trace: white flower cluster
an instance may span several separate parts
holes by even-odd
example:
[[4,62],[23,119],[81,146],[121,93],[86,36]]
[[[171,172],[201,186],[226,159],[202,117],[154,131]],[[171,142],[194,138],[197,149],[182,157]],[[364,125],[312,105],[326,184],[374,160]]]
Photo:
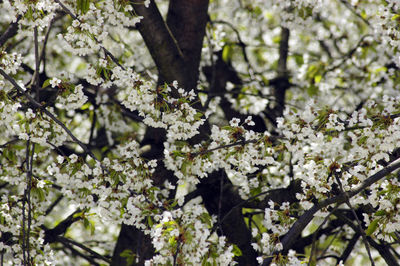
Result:
[[[182,145],[182,142],[173,142],[169,141],[164,144],[165,148],[164,153],[165,157],[164,162],[167,167],[174,172],[179,179],[180,184],[186,182],[196,184],[199,182],[198,178],[206,177],[209,173],[222,168],[231,176],[234,183],[241,187],[241,195],[244,197],[249,194],[250,189],[247,176],[257,171],[262,166],[269,166],[276,165],[275,159],[272,157],[273,149],[268,146],[268,137],[256,133],[250,130],[246,130],[243,126],[239,126],[240,119],[233,118],[230,122],[230,126],[221,128],[213,124],[211,130],[210,143],[206,143],[198,144],[192,147],[187,144]],[[244,123],[251,125],[254,123],[249,116]],[[251,187],[256,186],[258,182],[253,182]]]
[[[61,186],[63,195],[68,198],[69,202],[82,209],[97,207],[99,216],[104,221],[124,222],[128,224],[134,224],[139,227],[143,226],[142,221],[146,216],[142,213],[151,205],[141,193],[146,190],[153,186],[150,177],[156,164],[153,160],[147,163],[139,158],[139,146],[137,142],[133,141],[117,147],[117,150],[123,160],[105,158],[101,164],[97,161],[93,168],[80,160],[77,155],[73,154],[65,161],[64,157],[58,155],[57,162],[52,163],[47,167],[47,171],[57,184]],[[156,198],[157,190],[153,196]],[[156,202],[152,199],[153,204]]]
[[[132,7],[130,4],[124,4],[124,6],[118,6],[120,2],[103,1],[95,4],[90,2],[89,9],[84,11],[82,10],[76,14],[77,18],[73,20],[72,25],[67,28],[67,33],[58,35],[59,39],[65,41],[64,49],[80,56],[98,53],[102,44],[107,38],[109,30],[106,27],[116,27],[118,28],[135,26],[141,19],[141,17],[133,16]],[[72,6],[66,6],[71,11],[79,9]]]
[[375,33],[381,38],[384,43],[388,44],[391,49],[398,49],[400,46],[400,35],[399,31],[400,27],[400,6],[398,2],[399,1],[389,0],[386,5],[382,5],[378,7],[378,15],[374,17],[372,27],[374,27]]
[[20,0],[4,0],[3,3],[3,8],[7,11],[7,15],[14,23],[17,18],[20,14],[22,17],[20,23],[25,26],[32,27],[38,27],[39,32],[40,31],[49,24],[52,19],[56,16],[56,11],[59,6],[55,1],[49,0],[28,1]]
[[[302,28],[307,29],[307,26],[315,23],[312,16],[322,12],[326,9],[327,5],[331,7],[334,1],[326,0],[304,0],[286,1],[272,0],[268,0],[267,3],[271,8],[274,13],[279,15],[282,21],[283,26],[290,28],[290,29],[295,28],[299,29]],[[337,4],[334,9],[337,10]]]
[[89,66],[86,70],[86,72],[84,78],[91,84],[96,86],[104,82],[103,78],[100,76],[98,74],[93,66]]
[[[286,112],[285,118],[279,119],[278,126],[286,140],[282,141],[288,151],[292,153],[292,161],[295,178],[302,180],[303,193],[297,195],[306,210],[313,205],[311,199],[315,197],[320,199],[332,196],[333,185],[339,186],[337,179],[338,178],[344,190],[356,189],[362,181],[383,168],[382,164],[377,162],[388,162],[390,153],[399,147],[400,135],[400,119],[389,114],[398,113],[399,107],[399,99],[385,96],[382,102],[367,102],[365,107],[353,112],[350,117],[330,109],[315,110],[316,106],[311,103],[300,113],[292,111]],[[375,207],[385,203],[382,197],[374,197],[351,199],[354,204],[365,203],[366,199]],[[380,189],[386,185],[382,183],[377,185]],[[396,182],[392,186],[397,187]]]
[[[246,114],[258,114],[262,111],[266,109],[266,107],[270,101],[265,98],[261,98],[257,93],[262,92],[267,95],[270,91],[266,88],[263,88],[258,81],[254,81],[253,83],[247,84],[240,89],[243,94],[239,93],[240,97],[233,97],[228,92],[225,96],[232,104],[233,108],[241,113]],[[230,83],[227,83],[227,90],[229,87]]]
[[[68,138],[67,134],[62,127],[46,115],[39,113],[34,113],[29,108],[26,114],[26,120],[22,120],[19,122],[24,124],[23,125],[15,124],[13,128],[19,139],[26,140],[31,140],[31,141],[48,147],[61,146]],[[52,108],[47,108],[50,112],[54,113]],[[51,146],[50,143],[53,145],[55,146]]]
[[400,214],[398,213],[398,209],[400,206],[397,199],[392,195],[398,195],[400,192],[400,182],[395,178],[393,178],[388,180],[384,180],[380,185],[374,184],[371,188],[371,195],[369,195],[368,199],[372,206],[378,210],[375,213],[367,215],[368,214],[364,214],[364,221],[366,225],[371,231],[370,233],[374,235],[379,239],[389,242],[393,241],[393,233],[400,230]]
[[22,58],[20,54],[16,53],[12,53],[10,54],[4,51],[0,51],[0,68],[6,72],[8,74],[16,74],[16,73],[22,62]]
[[155,84],[149,81],[143,81],[138,74],[136,74],[129,70],[124,71],[120,67],[116,67],[113,71],[112,79],[117,86],[127,88],[119,94],[123,100],[122,103],[129,109],[133,111],[137,110],[144,118],[143,122],[149,126],[168,129],[168,133],[167,138],[171,140],[185,140],[190,138],[197,134],[200,126],[204,123],[204,119],[201,119],[202,114],[192,107],[190,104],[196,97],[194,91],[185,92],[181,87],[180,89],[175,81],[173,86],[180,96],[179,100],[168,95],[173,90],[167,85],[155,87]]
[[[108,129],[106,133],[107,140],[110,145],[114,145],[114,140],[112,136],[113,133],[120,134],[128,133],[132,131],[132,127],[123,120],[123,116],[115,106],[110,106],[102,104],[96,111],[98,122],[103,126]],[[108,98],[105,94],[103,98]]]
[[2,128],[2,132],[3,130],[5,131],[1,133],[6,137],[10,137],[14,135],[15,135],[15,130],[18,125],[14,122],[17,116],[18,110],[21,106],[21,104],[16,102],[13,102],[7,99],[7,96],[2,92],[4,91],[0,91],[0,128]]
[[[145,80],[136,72],[147,68],[153,64],[134,61],[150,61],[139,56],[143,44],[136,31],[130,31],[142,18],[135,16],[130,1],[91,1],[87,11],[75,1],[61,1],[74,15],[54,19],[63,7],[51,0],[3,0],[0,9],[0,24],[7,25],[20,15],[18,34],[8,41],[16,52],[0,51],[0,68],[19,79],[18,83],[27,83],[32,75],[18,71],[22,63],[29,67],[34,65],[32,38],[34,26],[39,30],[39,49],[45,44],[43,31],[53,22],[46,49],[46,73],[58,73],[66,64],[73,73],[86,68],[86,72],[72,74],[70,81],[83,76],[97,90],[96,107],[87,102],[82,85],[68,86],[58,78],[52,78],[49,85],[61,91],[56,104],[64,124],[74,127],[71,131],[82,140],[88,134],[92,115],[98,117],[94,124],[106,128],[106,137],[112,149],[99,161],[74,154],[67,157],[54,155],[52,151],[64,144],[68,138],[62,128],[39,110],[33,110],[20,95],[15,96],[12,86],[0,78],[1,182],[12,188],[0,200],[0,235],[11,233],[11,245],[0,243],[0,251],[5,251],[4,260],[23,265],[20,238],[22,231],[22,196],[25,188],[26,142],[35,142],[32,197],[33,211],[31,243],[35,264],[51,264],[53,256],[49,246],[43,244],[43,223],[45,210],[60,193],[72,207],[95,210],[100,223],[124,223],[135,226],[151,236],[157,253],[147,264],[204,264],[228,265],[232,263],[233,249],[224,238],[210,232],[215,220],[199,205],[174,208],[168,200],[175,186],[167,183],[163,189],[153,186],[152,176],[157,166],[157,160],[146,161],[141,158],[137,139],[123,140],[123,144],[114,145],[114,138],[132,130],[116,105],[109,104],[114,96],[132,111],[138,111],[146,126],[164,128],[167,132],[164,163],[179,179],[178,184],[192,185],[215,170],[224,169],[232,183],[240,187],[240,196],[245,199],[257,193],[288,184],[288,179],[301,179],[303,191],[297,195],[303,209],[309,209],[313,203],[333,196],[338,187],[346,191],[357,188],[364,180],[381,169],[391,158],[390,153],[400,146],[400,99],[381,95],[398,95],[397,69],[390,67],[391,63],[400,64],[399,3],[395,0],[388,0],[384,5],[376,1],[351,1],[311,0],[280,1],[276,0],[232,1],[225,0],[211,1],[209,35],[202,56],[215,59],[214,52],[221,50],[225,45],[246,50],[250,61],[238,59],[237,52],[230,59],[244,82],[240,97],[232,98],[233,107],[244,113],[257,114],[264,110],[269,102],[258,96],[270,94],[266,80],[275,77],[280,27],[285,26],[291,30],[288,64],[292,86],[287,93],[287,101],[300,107],[288,109],[278,123],[278,130],[283,137],[273,144],[267,135],[257,134],[245,128],[238,119],[232,119],[227,127],[215,126],[210,118],[211,137],[194,147],[184,142],[196,135],[205,118],[218,111],[218,98],[211,100],[209,108],[204,115],[192,106],[199,96],[179,88],[175,81],[172,85],[156,86],[155,82]],[[389,175],[386,179],[371,185],[368,196],[361,194],[349,200],[353,205],[370,204],[376,211],[363,217],[370,234],[380,239],[393,242],[393,233],[400,230],[399,200],[400,184],[395,176]],[[293,223],[290,206],[286,202],[279,207],[271,203],[265,212],[262,224],[268,231],[253,231],[256,242],[252,246],[262,255],[258,261],[283,248],[279,241]],[[319,107],[313,102],[304,105],[304,98],[314,97],[331,108]],[[287,265],[300,265],[295,252],[289,251]],[[114,59],[102,47],[117,51]],[[88,112],[74,113],[75,109],[93,108]],[[255,123],[249,118],[243,122],[250,126]],[[97,58],[100,51],[106,53],[102,59]],[[72,122],[63,116],[75,115]],[[228,92],[235,85],[227,83]],[[328,215],[324,209],[317,216]],[[116,60],[125,67],[114,66]],[[379,100],[363,103],[368,98]],[[53,186],[61,187],[56,193]]]
[[181,210],[173,211],[165,211],[162,215],[161,221],[153,226],[150,233],[154,247],[158,254],[154,256],[151,260],[146,262],[146,265],[159,264],[163,264],[173,263],[174,259],[182,264],[200,265],[207,263],[219,265],[228,265],[232,264],[233,255],[231,246],[227,246],[225,242],[225,237],[218,237],[212,236],[209,228],[214,222],[203,207],[195,204],[190,206],[183,213]]
[[[269,203],[270,207],[265,209],[265,213],[263,222],[263,226],[273,232],[263,233],[258,243],[252,243],[253,248],[264,255],[268,256],[275,252],[282,250],[284,248],[280,242],[280,237],[287,233],[291,226],[295,221],[290,215],[290,205],[287,201],[281,205],[279,209],[275,208],[275,203],[271,201]],[[259,234],[258,230],[254,228],[253,237]],[[262,256],[257,258],[261,264],[263,258]]]
[[208,27],[208,29],[211,33],[210,44],[212,48],[212,50],[216,52],[221,50],[225,43],[224,39],[225,37],[225,33],[223,30],[223,29],[222,25],[213,25],[212,27]]
[[96,36],[91,32],[105,34],[107,33],[101,32],[101,28],[96,28],[92,27],[87,23],[83,23],[81,24],[78,20],[74,20],[73,24],[67,28],[67,33],[58,35],[59,40],[64,40],[65,42],[64,49],[79,56],[83,56],[98,52],[100,49],[100,44],[91,36]]
[[[23,212],[22,203],[19,197],[15,195],[13,196],[2,195],[0,202],[0,218],[1,216],[0,228],[1,236],[8,240],[0,242],[0,249],[3,254],[3,260],[6,264],[13,261],[13,265],[18,264],[23,264],[23,254],[20,242],[23,235],[27,236],[28,232],[27,220],[28,214],[27,208],[25,205],[25,222],[22,221],[23,217],[22,212]],[[30,232],[29,244],[36,248],[30,250],[30,255],[34,262],[34,263],[42,265],[53,265],[54,261],[53,252],[48,244],[44,244],[44,231],[40,229],[44,221],[44,212],[50,202],[40,202],[44,200],[39,197],[35,197],[35,190],[32,190],[31,204],[35,209],[35,213],[34,217],[31,221],[30,228]],[[22,179],[21,182],[26,185]],[[23,225],[25,225],[25,229],[23,229]]]
[[[10,101],[3,91],[0,91],[1,96],[0,107],[0,126],[2,129],[3,136],[8,137],[18,136],[19,139],[28,140],[50,147],[48,142],[58,146],[63,144],[63,142],[68,138],[66,132],[56,123],[44,114],[35,112],[29,107],[25,113],[20,112],[21,103]],[[50,107],[49,111],[53,111]]]
[[81,84],[74,86],[67,86],[67,88],[61,93],[59,97],[57,97],[56,106],[58,108],[68,110],[73,110],[77,109],[81,107],[85,104],[87,100],[87,96],[83,94],[83,87]]

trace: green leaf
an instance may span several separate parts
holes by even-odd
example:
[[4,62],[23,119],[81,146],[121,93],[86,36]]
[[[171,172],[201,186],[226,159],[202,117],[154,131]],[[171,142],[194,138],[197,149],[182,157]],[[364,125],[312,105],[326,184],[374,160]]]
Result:
[[182,164],[181,171],[185,176],[187,173],[188,166],[190,169],[190,163],[186,161],[185,160]]
[[94,235],[95,231],[95,226],[94,221],[91,220],[90,222],[91,226],[90,228],[91,234],[92,235]]
[[380,67],[376,69],[375,68],[373,72],[376,74],[380,72],[386,72],[387,70],[388,69],[384,66]]
[[386,211],[384,210],[380,210],[376,212],[375,215],[376,216],[382,216],[386,215]]
[[107,69],[103,68],[103,73],[106,80],[110,80],[110,77]]
[[322,78],[322,76],[320,75],[316,75],[314,78],[315,83],[320,83],[320,82]]
[[233,244],[233,248],[232,253],[236,256],[238,256],[236,257],[242,256],[242,251],[240,249],[237,245]]
[[49,86],[50,84],[50,80],[52,79],[48,79],[44,81],[42,87],[43,88],[45,88]]
[[95,227],[94,222],[86,218],[84,218],[83,221],[84,227],[86,230],[90,230],[91,234],[92,235],[93,235],[95,231]]
[[317,86],[316,86],[313,84],[311,85],[307,88],[307,94],[310,96],[314,96],[318,93],[318,89]]
[[366,231],[365,232],[367,236],[371,236],[374,233],[378,227],[378,225],[379,219],[376,219],[372,221],[369,225]]
[[281,36],[280,35],[276,35],[276,36],[272,38],[272,42],[276,44],[278,44],[281,40]]
[[86,103],[79,109],[84,110],[85,110],[89,108],[91,105],[91,104],[92,103],[88,102]]
[[85,229],[89,229],[88,228],[90,225],[89,221],[86,217],[85,219],[84,217],[83,222]]
[[176,246],[177,242],[175,236],[171,237],[168,239],[169,244],[172,246]]
[[226,155],[224,160],[226,160],[230,157],[236,154],[238,152],[235,151],[233,151],[231,152]]
[[81,64],[80,62],[76,68],[76,71],[81,71],[85,69],[86,69],[86,63],[85,62],[81,62]]
[[396,14],[392,16],[391,20],[396,20],[400,18],[400,14]]
[[314,254],[313,258],[310,258],[309,265],[312,266],[316,266],[317,264],[316,263],[316,259]]
[[284,153],[282,152],[281,151],[278,155],[277,159],[275,159],[279,162],[283,161],[284,157]]
[[84,0],[77,0],[76,3],[76,10],[79,11],[80,11],[82,5],[82,1]]
[[147,222],[150,227],[154,226],[153,225],[153,222],[151,217],[149,216],[147,216]]
[[233,48],[229,45],[225,45],[223,49],[222,56],[223,61],[226,62],[230,62],[232,57],[233,52]]
[[318,69],[316,65],[312,65],[308,68],[307,72],[307,76],[310,78],[316,77],[314,76],[318,73]]
[[31,191],[33,195],[37,196],[40,202],[44,201],[45,199],[45,194],[43,189],[39,188],[32,188]]
[[172,152],[174,157],[183,157],[184,156],[182,152],[177,150],[176,150]]
[[31,6],[30,5],[27,11],[26,10],[25,17],[29,20],[33,20],[33,11]]
[[77,0],[77,9],[78,13],[80,11],[81,14],[86,14],[89,9],[91,0]]
[[360,14],[363,19],[367,19],[367,14],[365,10],[362,10],[360,13]]
[[83,217],[84,212],[82,210],[81,212],[75,213],[73,216],[73,218]]
[[126,259],[127,265],[133,265],[135,258],[135,254],[132,250],[126,249],[124,251],[120,253],[120,256]]
[[361,146],[361,145],[365,144],[368,139],[368,136],[362,136],[357,142],[357,144]]
[[197,112],[194,116],[194,118],[196,121],[201,119],[203,117],[203,113],[199,112]]
[[297,65],[300,66],[304,64],[304,62],[303,55],[299,55],[297,54],[293,56]]

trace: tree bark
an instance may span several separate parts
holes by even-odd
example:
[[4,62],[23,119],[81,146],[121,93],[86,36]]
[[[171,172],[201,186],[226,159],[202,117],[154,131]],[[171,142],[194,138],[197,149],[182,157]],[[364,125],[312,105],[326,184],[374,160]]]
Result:
[[[194,89],[198,78],[198,70],[207,17],[208,0],[195,0],[177,1],[171,0],[167,16],[171,25],[167,25],[163,19],[154,1],[152,0],[148,8],[143,5],[139,5],[132,0],[132,5],[136,13],[144,18],[137,27],[157,67],[159,74],[159,84],[165,82],[170,83],[177,79],[179,86],[187,90]],[[144,260],[152,258],[154,252],[150,238],[141,231],[132,226],[122,225],[113,256],[112,265],[128,265],[127,259],[119,255],[125,250],[129,250],[136,255],[135,265],[143,265]],[[163,144],[166,134],[165,130],[161,129],[148,128],[145,135],[142,145],[148,144],[152,145],[150,151],[143,156],[149,159],[160,159],[163,155]],[[161,186],[165,180],[174,178],[173,173],[165,169],[164,165],[160,164],[154,175],[155,183]],[[178,96],[175,90],[173,96]]]

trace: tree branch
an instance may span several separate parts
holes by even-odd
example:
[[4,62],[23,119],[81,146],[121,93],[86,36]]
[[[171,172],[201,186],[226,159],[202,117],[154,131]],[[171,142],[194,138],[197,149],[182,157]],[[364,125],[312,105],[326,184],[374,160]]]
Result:
[[[297,238],[304,229],[314,217],[314,214],[323,208],[335,203],[340,204],[344,203],[346,200],[351,198],[359,193],[371,185],[380,180],[392,172],[400,168],[400,160],[398,159],[391,164],[365,180],[358,188],[342,193],[337,196],[327,199],[321,202],[316,204],[310,209],[303,214],[293,225],[289,231],[282,240],[281,242],[283,246],[283,253],[287,253]],[[268,257],[263,261],[263,265],[269,265],[272,260],[272,257]]]
[[205,35],[205,28],[208,16],[207,15],[209,0],[169,0],[169,7],[167,15],[167,28],[169,28],[174,39],[176,39],[178,47],[183,55],[183,60],[185,64],[186,80],[187,83],[182,86],[188,90],[196,88],[199,72],[199,66],[204,35]]
[[[385,246],[374,241],[371,237],[367,236],[366,239],[371,246],[376,249],[386,262],[389,265],[394,266],[398,266],[399,264],[396,259],[393,255]],[[362,234],[358,226],[354,224],[351,220],[344,215],[340,213],[335,213],[335,217],[336,216],[340,219],[344,220],[348,226],[349,225],[353,230],[353,231],[359,234]]]
[[19,92],[25,96],[34,107],[38,108],[42,111],[48,116],[55,122],[62,127],[65,132],[71,137],[73,141],[79,145],[85,152],[86,153],[94,159],[94,160],[99,161],[97,157],[88,149],[86,145],[73,135],[71,131],[58,119],[49,111],[38,102],[21,87],[17,84],[15,80],[1,69],[0,70],[0,74],[12,84]]
[[80,216],[76,216],[74,215],[81,211],[82,210],[78,209],[75,211],[62,221],[57,224],[54,228],[50,229],[46,228],[47,227],[42,226],[45,232],[45,236],[44,239],[46,243],[52,243],[57,241],[57,237],[64,234],[71,225],[77,221],[78,221],[82,218]]
[[[118,61],[112,53],[102,45],[100,41],[95,37],[93,37],[95,41],[99,44],[101,49],[103,50],[106,55],[110,57],[113,62],[124,70],[126,69],[118,62]],[[70,10],[59,0],[55,0],[67,14],[68,14],[75,20],[79,20],[77,21],[81,22],[77,16]]]
[[282,116],[285,105],[285,97],[286,91],[290,86],[288,78],[287,60],[288,56],[289,48],[289,42],[290,32],[288,28],[282,27],[281,30],[281,38],[279,48],[279,56],[277,70],[277,77],[269,82],[271,86],[272,84],[273,89],[273,93],[276,99],[276,105],[273,109],[272,119],[271,123],[276,124],[276,118]]
[[159,75],[163,78],[160,79],[169,83],[175,80],[177,80],[181,86],[185,87],[187,83],[187,78],[185,74],[185,66],[182,52],[168,27],[164,21],[154,1],[155,0],[151,0],[148,9],[143,5],[137,5],[133,0],[131,3],[137,15],[143,16],[143,18],[137,27],[159,71]]
[[62,236],[58,236],[56,240],[62,243],[66,243],[71,244],[78,247],[87,252],[94,258],[96,258],[104,261],[108,263],[111,263],[111,260],[107,258],[93,250],[80,243],[69,238],[64,237]]
[[338,265],[341,260],[344,264],[348,258],[353,250],[353,249],[355,246],[361,235],[359,234],[361,233],[355,233],[352,238],[349,242],[342,254],[338,259],[337,262]]
[[6,42],[9,39],[16,35],[18,30],[18,23],[21,18],[21,16],[20,14],[17,18],[16,22],[11,23],[6,30],[0,37],[0,47],[2,47]]

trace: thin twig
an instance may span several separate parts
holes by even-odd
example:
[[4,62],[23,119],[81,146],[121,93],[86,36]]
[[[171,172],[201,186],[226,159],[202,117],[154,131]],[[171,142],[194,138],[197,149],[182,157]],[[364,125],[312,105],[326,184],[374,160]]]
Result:
[[355,15],[361,20],[369,27],[372,28],[370,22],[360,15],[360,14],[356,12],[355,8],[346,0],[340,0],[341,4],[342,2],[346,8],[347,8]]
[[[103,46],[99,40],[95,37],[93,37],[95,41],[99,44],[100,48],[103,50],[106,55],[110,57],[115,64],[120,67],[124,70],[126,70],[118,61],[112,53]],[[59,0],[55,0],[67,14],[69,14],[73,19],[78,21],[81,22],[81,20],[71,11]]]
[[222,226],[221,217],[222,204],[223,194],[223,189],[225,173],[224,171],[221,171],[220,180],[220,187],[218,203],[218,221],[219,229],[222,235],[223,235],[223,230],[221,224]]
[[[294,223],[289,231],[282,240],[281,242],[283,246],[283,252],[287,252],[291,247],[294,244],[295,240],[301,233],[304,229],[311,221],[314,217],[314,214],[321,209],[326,207],[332,204],[340,204],[363,191],[368,187],[382,179],[394,171],[400,168],[400,159],[398,158],[386,167],[371,176],[362,182],[358,188],[345,192],[331,198],[327,199],[315,204],[308,210]],[[264,260],[262,265],[269,265],[272,260],[272,257],[269,257]]]
[[87,252],[93,257],[104,261],[108,263],[111,263],[111,260],[93,250],[82,244],[69,238],[67,238],[63,236],[59,236],[58,235],[57,240],[62,243],[66,243],[71,244],[78,247]]
[[2,149],[6,147],[11,144],[13,144],[19,141],[19,139],[15,138],[11,140],[1,145],[0,144],[0,149]]
[[338,63],[333,65],[327,69],[322,74],[323,78],[328,72],[335,70],[336,69],[346,62],[357,50],[363,42],[367,37],[372,37],[372,35],[370,34],[365,34],[367,35],[363,35],[358,42],[351,50],[346,53]]
[[86,153],[94,159],[94,160],[99,161],[99,160],[87,147],[87,146],[74,136],[72,132],[58,119],[49,111],[38,102],[31,96],[20,86],[19,86],[15,80],[1,69],[0,70],[0,74],[6,79],[21,93],[32,103],[34,107],[38,108],[42,111],[48,116],[55,122],[62,127],[65,132],[71,137],[73,141],[79,145],[85,152]]
[[[73,254],[77,256],[81,257],[88,261],[90,264],[91,265],[96,266],[100,266],[100,264],[98,263],[91,257],[90,256],[83,253],[74,248],[70,243],[65,241],[63,242],[60,241],[63,245],[69,249],[72,253]],[[68,255],[70,255],[66,253],[65,250],[62,250]]]
[[94,131],[96,126],[97,119],[96,106],[95,109],[93,111],[93,117],[91,126],[90,131],[89,140],[88,144],[91,145],[92,145],[94,135]]
[[173,266],[177,266],[177,259],[179,254],[181,242],[180,238],[178,236],[177,245],[176,252],[173,257]]
[[[354,209],[350,202],[349,198],[346,198],[346,204],[350,209],[357,222],[357,225],[362,237],[366,250],[372,266],[376,265],[375,264],[371,254],[370,248],[368,243],[366,234],[356,213],[354,210]],[[342,193],[344,193],[344,191],[341,180],[337,174],[335,174],[335,178],[337,182]]]
[[[381,245],[376,242],[370,237],[368,235],[367,239],[368,243],[374,248],[378,251],[385,261],[386,261],[387,265],[395,266],[399,266],[398,260],[391,253],[386,247]],[[361,236],[361,231],[360,233],[359,228],[355,223],[354,225],[353,221],[341,213],[340,212],[336,212],[335,214],[338,218],[342,220],[349,226],[354,230],[352,231],[359,233]]]
[[234,31],[236,36],[237,36],[238,42],[238,44],[242,50],[243,55],[243,59],[244,59],[248,66],[248,73],[251,79],[254,79],[254,73],[255,73],[254,69],[251,64],[246,51],[247,44],[243,42],[239,32],[232,24],[226,21],[220,20],[213,20],[215,21],[211,21],[211,23],[223,24],[226,25]]
[[[224,216],[220,221],[219,224],[222,224],[229,215],[236,209],[257,198],[264,195],[273,193],[274,192],[282,190],[281,188],[277,188],[279,189],[274,189],[262,192],[251,197],[250,197],[246,200],[244,200],[239,203],[231,208]],[[215,225],[214,227],[211,231],[212,234],[216,229]]]
[[347,259],[350,255],[356,244],[357,243],[360,236],[360,234],[359,232],[355,232],[352,239],[349,242],[342,254],[337,260],[336,264],[339,264],[341,260],[344,264],[345,263]]
[[39,63],[43,62],[43,71],[45,72],[46,67],[46,63],[45,59],[46,55],[45,50],[48,40],[49,36],[53,23],[55,19],[52,19],[49,23],[48,29],[45,36],[40,54],[39,61]]
[[318,226],[317,230],[315,231],[313,235],[313,239],[311,248],[308,264],[308,266],[312,265],[311,264],[311,260],[312,262],[314,254],[316,247],[316,238],[318,233],[329,219],[329,218],[333,213],[339,206],[340,205],[336,205],[324,219],[322,223]]
[[19,14],[15,22],[11,23],[6,30],[0,37],[0,47],[2,47],[6,42],[9,39],[16,35],[18,30],[18,23],[22,16],[20,15]]
[[249,140],[245,140],[229,144],[219,146],[208,150],[204,150],[197,152],[191,154],[191,156],[195,157],[195,156],[207,154],[207,153],[215,151],[221,149],[232,147],[236,146],[249,144],[252,143],[256,143],[260,141],[263,137],[259,139]]
[[78,20],[77,16],[74,15],[63,3],[59,0],[55,0],[55,2],[59,4],[63,10],[73,18],[73,19]]
[[[330,236],[333,236],[326,247],[325,248],[321,253],[321,255],[325,254],[331,246],[335,240],[336,240],[338,235],[339,235],[340,231],[339,230],[335,232],[334,233],[334,234]],[[326,255],[321,257],[317,257],[317,261],[322,259],[323,257],[328,256],[333,256],[331,255]],[[339,256],[334,256],[337,257]]]
[[[26,225],[25,227],[26,219],[25,214],[26,202],[27,194],[27,190],[25,187],[22,205],[22,243],[23,261],[23,265],[25,266],[27,265],[26,250]],[[26,172],[26,180],[29,180],[29,153],[30,141],[28,140],[26,144],[26,151],[25,162],[27,171]]]
[[45,216],[47,216],[50,212],[51,214],[51,212],[58,203],[62,200],[64,196],[62,195],[60,195],[46,210],[45,212]]
[[34,44],[35,62],[35,70],[34,74],[32,78],[32,82],[34,89],[35,87],[36,95],[36,99],[38,102],[40,98],[39,93],[40,86],[39,85],[39,78],[40,64],[39,51],[38,36],[38,32],[37,27],[38,26],[34,27]]
[[29,265],[31,265],[30,252],[30,235],[31,231],[32,215],[32,206],[31,199],[32,179],[33,165],[33,161],[35,150],[35,143],[31,143],[31,152],[29,166],[29,173],[27,182],[27,193],[28,213],[28,222],[27,237],[27,241],[26,241],[28,249],[27,250],[27,257]]

